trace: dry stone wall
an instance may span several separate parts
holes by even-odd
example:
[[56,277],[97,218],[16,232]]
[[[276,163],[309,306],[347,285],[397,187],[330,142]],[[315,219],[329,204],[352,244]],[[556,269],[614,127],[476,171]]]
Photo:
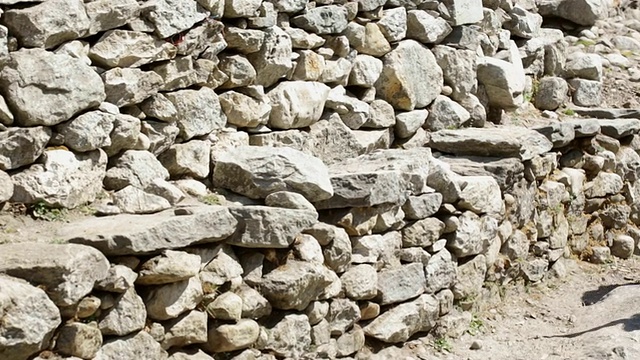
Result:
[[[538,282],[549,276],[564,276],[564,257],[577,256],[596,262],[633,256],[640,240],[639,172],[640,119],[567,119],[534,128],[489,127],[489,122],[531,100],[540,110],[554,110],[571,102],[580,106],[599,105],[603,60],[596,54],[568,53],[563,31],[542,26],[543,19],[560,18],[588,26],[608,15],[607,2],[572,0],[550,2],[457,0],[435,1],[292,1],[216,0],[98,1],[62,0],[28,1],[0,0],[0,202],[73,209],[90,203],[98,216],[72,222],[51,237],[51,243],[0,244],[0,357],[4,359],[162,359],[391,358],[396,345],[418,334],[458,337],[470,322],[472,309],[499,299],[498,286],[517,281]],[[638,117],[634,113],[592,112],[601,115]]]

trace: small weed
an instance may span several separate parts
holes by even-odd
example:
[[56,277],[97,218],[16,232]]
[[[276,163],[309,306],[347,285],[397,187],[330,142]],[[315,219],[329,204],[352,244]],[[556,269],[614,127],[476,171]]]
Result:
[[483,320],[474,315],[469,325],[469,329],[467,331],[470,335],[474,336],[480,333],[482,329],[484,326]]
[[46,203],[42,202],[38,202],[31,207],[31,212],[33,217],[39,219],[47,221],[63,221],[66,219],[67,211],[64,209],[53,208],[49,207]]
[[452,348],[452,346],[449,342],[445,337],[442,337],[435,340],[433,345],[436,350],[440,352],[446,351],[447,352],[451,352]]
[[54,238],[52,241],[53,244],[65,244],[67,243],[64,239],[58,238]]
[[628,58],[631,57],[632,57],[636,54],[631,50],[623,50],[622,52],[621,50],[621,55],[622,55]]
[[96,209],[91,206],[87,205],[80,207],[78,210],[80,213],[86,216],[94,215],[96,213]]
[[201,196],[197,199],[202,203],[209,205],[218,205],[222,204],[220,199],[217,195],[213,194],[207,194],[209,195]]
[[576,45],[582,45],[586,46],[586,47],[595,45],[596,44],[594,41],[587,39],[579,39],[576,43]]
[[566,109],[563,111],[563,115],[564,114],[568,116],[573,116],[575,115],[575,111],[572,109]]

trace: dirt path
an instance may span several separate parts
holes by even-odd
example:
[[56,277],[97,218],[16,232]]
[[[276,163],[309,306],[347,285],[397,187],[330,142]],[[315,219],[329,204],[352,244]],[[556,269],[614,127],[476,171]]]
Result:
[[[450,351],[435,351],[431,345],[421,345],[434,340],[426,338],[407,345],[413,347],[413,353],[422,359],[502,359],[519,360],[546,359],[550,360],[569,359],[640,359],[640,259],[635,258],[606,265],[596,265],[572,262],[567,276],[563,279],[553,279],[522,290],[511,289],[506,301],[498,306],[476,315],[482,325],[480,333],[473,336],[467,333],[457,340],[447,340],[446,346]],[[476,350],[469,349],[474,342],[481,344],[481,348]]]

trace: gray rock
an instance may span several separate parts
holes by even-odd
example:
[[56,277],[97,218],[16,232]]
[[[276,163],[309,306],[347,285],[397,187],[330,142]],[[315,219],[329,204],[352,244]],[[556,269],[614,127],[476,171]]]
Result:
[[490,104],[505,109],[512,109],[519,106],[522,102],[522,94],[525,88],[525,75],[521,60],[514,43],[512,40],[509,51],[512,62],[489,57],[479,58],[477,66],[477,77],[480,84],[484,85]]
[[106,101],[120,107],[137,104],[143,101],[153,95],[155,95],[163,84],[163,78],[155,72],[151,71],[145,71],[135,68],[115,68],[104,72],[101,76],[105,85]]
[[433,192],[435,193],[429,193],[417,196],[410,196],[402,207],[406,217],[409,219],[415,220],[424,219],[436,213],[439,209],[443,199],[442,194]]
[[140,5],[134,0],[99,0],[85,3],[85,9],[90,22],[88,34],[91,35],[104,31],[120,27],[137,17],[140,13]]
[[461,187],[460,199],[458,203],[459,208],[472,211],[478,214],[482,214],[499,215],[503,214],[505,209],[500,188],[497,182],[493,177],[487,176],[465,176],[460,179],[460,189]]
[[[194,244],[215,242],[225,239],[236,231],[237,222],[225,207],[216,206],[187,207],[192,214],[186,215],[175,215],[173,211],[166,211],[152,215],[118,215],[110,217],[90,218],[69,224],[60,234],[61,238],[73,243],[82,243],[90,245],[109,255],[125,255],[158,253],[160,250],[180,248]],[[186,229],[177,232],[176,229]],[[165,239],[171,239],[170,244]]]
[[397,7],[383,10],[382,16],[377,23],[386,39],[390,42],[396,42],[405,38],[407,31],[407,11],[405,7]]
[[185,197],[185,193],[179,188],[175,185],[164,180],[159,178],[152,181],[144,190],[145,192],[162,197],[168,201],[172,206],[182,201]]
[[522,267],[522,271],[524,278],[528,281],[533,282],[540,281],[544,277],[548,270],[549,262],[547,259],[534,259],[528,261],[524,263]]
[[0,170],[9,170],[16,169],[23,166],[32,164],[43,152],[45,147],[51,137],[51,129],[44,127],[35,127],[27,128],[11,127],[4,131],[0,131]]
[[256,319],[270,315],[272,308],[268,300],[261,295],[258,291],[246,285],[242,285],[238,288],[234,289],[234,293],[238,295],[242,301],[242,310],[241,314],[242,318],[251,318]]
[[177,50],[175,46],[169,42],[157,39],[150,35],[142,32],[121,30],[109,30],[91,47],[89,56],[97,65],[108,68],[120,67],[124,68],[129,67],[137,67],[154,62],[168,60],[172,58],[176,55]]
[[197,179],[204,178],[208,176],[210,168],[210,155],[211,145],[208,141],[194,140],[185,143],[172,145],[169,149],[160,155],[158,159],[167,170],[172,178],[178,178],[186,176]]
[[288,81],[281,83],[271,90],[267,94],[272,105],[272,108],[269,119],[269,125],[274,128],[285,129],[298,128],[310,126],[320,119],[326,101],[329,95],[329,87],[319,82]]
[[421,109],[423,110],[415,110],[407,112],[398,113],[396,116],[395,135],[400,138],[404,139],[412,136],[422,127],[426,120],[429,114],[428,110]]
[[144,331],[124,337],[118,337],[105,341],[102,347],[98,352],[94,360],[136,359],[141,358],[152,360],[166,360],[169,356],[161,347],[159,343],[155,341],[153,337]]
[[426,289],[426,293],[435,293],[442,289],[448,288],[453,285],[457,278],[457,262],[446,249],[442,249],[435,254],[430,258],[428,263],[425,267]]
[[246,54],[253,53],[259,51],[264,41],[265,33],[259,30],[251,29],[243,29],[235,27],[229,27],[225,29],[224,36],[227,43],[227,47],[231,49],[236,49],[240,52]]
[[446,96],[438,95],[431,105],[430,108],[429,115],[424,126],[431,131],[436,131],[446,129],[458,128],[470,119],[470,115],[468,111],[460,105]]
[[137,146],[141,136],[141,121],[137,118],[129,115],[119,114],[115,116],[112,130],[110,136],[111,145],[103,148],[107,155],[111,157],[118,155],[121,151],[130,149],[145,150],[144,146],[141,148]]
[[21,244],[5,244],[0,246],[0,273],[24,279],[34,284],[43,286],[52,300],[59,306],[69,306],[75,304],[92,290],[96,282],[106,277],[109,267],[108,261],[104,255],[91,247],[73,244],[60,245],[56,244],[32,243],[28,248]]
[[522,38],[529,39],[536,37],[541,27],[543,20],[542,16],[534,12],[531,12],[519,5],[516,5],[508,12],[511,19],[504,24],[505,29],[509,30],[514,35]]
[[103,335],[112,335],[123,336],[143,329],[146,324],[147,313],[144,302],[141,297],[137,295],[134,288],[132,286],[115,300],[115,305],[106,311],[101,317],[98,323],[98,327]]
[[1,204],[11,199],[14,190],[14,186],[11,177],[4,171],[0,170],[0,204]]
[[443,2],[447,9],[452,22],[454,26],[457,26],[465,24],[472,24],[478,22],[483,19],[482,1],[474,0],[447,0]]
[[282,357],[286,357],[297,358],[307,351],[311,343],[311,339],[310,335],[311,329],[308,319],[305,315],[297,314],[290,314],[285,316],[273,326],[263,329],[266,333],[266,337],[264,345],[264,349],[269,350]]
[[425,291],[425,277],[423,265],[420,263],[414,263],[405,265],[399,267],[384,269],[378,273],[378,292],[381,299],[380,303],[383,305],[401,302],[415,297],[421,294]]
[[348,13],[346,7],[335,5],[329,5],[327,6],[321,6],[308,10],[305,14],[296,16],[291,19],[292,24],[303,29],[320,35],[340,33],[346,29],[348,21]]
[[568,82],[572,89],[572,97],[573,103],[579,106],[597,106],[601,104],[602,94],[602,84],[600,81],[596,81],[580,79],[572,79]]
[[459,221],[459,225],[453,234],[448,238],[448,248],[458,257],[464,257],[479,254],[488,248],[490,241],[494,239],[497,234],[498,221],[490,216],[479,217],[470,211],[466,211],[462,215],[458,217]]
[[560,1],[556,0],[538,4],[538,11],[541,15],[546,16],[550,15],[555,16],[569,20],[579,25],[590,26],[595,24],[596,20],[601,19],[606,17],[608,13],[608,7],[606,2],[598,0],[593,1],[581,0]]
[[85,10],[84,3],[80,0],[55,0],[43,2],[37,5],[20,9],[11,9],[5,12],[3,22],[9,30],[18,40],[23,47],[38,47],[51,48],[67,41],[84,36],[89,29],[91,23]]
[[203,312],[194,310],[164,324],[165,335],[161,345],[163,349],[169,349],[173,347],[183,347],[195,344],[206,343],[208,340],[207,314]]
[[618,119],[616,120],[598,120],[598,123],[600,126],[603,134],[614,138],[619,139],[632,134],[640,132],[640,120],[634,119]]
[[234,324],[223,324],[209,329],[208,336],[208,346],[212,352],[226,352],[238,350],[250,347],[252,345],[257,341],[261,330],[257,322],[249,319],[242,319]]
[[175,282],[185,280],[193,276],[197,275],[200,270],[200,257],[196,255],[180,251],[166,250],[161,254],[150,259],[141,264],[137,271],[139,274],[136,283],[143,285],[157,285]]
[[611,247],[611,254],[617,257],[624,259],[630,258],[634,252],[635,243],[634,239],[630,236],[619,234],[613,238],[613,243]]
[[202,350],[198,349],[192,350],[186,350],[182,349],[184,350],[173,352],[167,360],[214,360],[214,358],[208,355]]
[[75,322],[64,325],[59,331],[56,341],[56,350],[60,353],[71,356],[76,356],[83,359],[88,359],[93,358],[101,347],[103,342],[102,335],[97,327],[93,325]]
[[379,59],[369,55],[363,54],[358,54],[355,59],[349,77],[348,85],[360,86],[369,88],[374,86],[375,82],[378,80],[383,68],[383,62]]
[[112,160],[111,168],[107,171],[104,180],[105,189],[120,190],[130,185],[138,188],[143,189],[150,185],[154,180],[159,178],[164,180],[169,178],[169,173],[156,158],[153,154],[147,151],[131,150],[127,150],[123,154]]
[[292,55],[292,43],[288,34],[278,26],[274,26],[264,30],[265,37],[262,46],[259,51],[246,56],[253,66],[256,72],[255,84],[269,87],[275,84],[278,80],[286,75],[293,67],[291,59]]
[[211,303],[206,304],[206,311],[214,319],[238,321],[242,315],[243,302],[242,298],[237,294],[230,292],[226,292],[216,297]]
[[279,207],[291,209],[307,210],[311,211],[315,211],[315,209],[311,203],[302,195],[294,192],[282,191],[278,191],[270,194],[265,197],[265,205],[275,207]]
[[569,89],[566,81],[559,77],[546,77],[541,79],[539,85],[535,98],[535,107],[541,110],[555,110],[566,102]]
[[[218,186],[225,188],[252,198],[263,198],[273,192],[286,190],[300,193],[312,202],[327,199],[333,195],[333,191],[326,166],[319,159],[290,148],[247,147],[243,146],[231,150],[218,157],[213,174],[213,182]],[[289,174],[285,178],[281,177],[283,173]]]
[[356,302],[348,299],[333,299],[330,304],[329,311],[326,318],[329,323],[329,327],[331,335],[338,336],[344,334],[349,329],[353,327],[360,319],[360,310]]
[[621,191],[623,186],[623,182],[620,176],[614,173],[600,172],[593,180],[592,182],[585,184],[585,189],[584,193],[587,198],[599,198],[604,197],[608,195],[613,195]]
[[396,48],[383,57],[384,66],[383,70],[376,84],[378,95],[399,110],[411,110],[425,107],[434,100],[439,93],[443,80],[442,71],[438,65],[435,58],[429,49],[414,40],[406,40],[400,42]]
[[146,19],[155,26],[155,31],[159,38],[166,38],[189,29],[195,24],[203,20],[208,17],[209,13],[198,5],[195,0],[182,1],[172,0],[160,0],[155,3],[153,8],[149,12],[145,14]]
[[260,284],[260,291],[269,301],[274,308],[286,310],[295,309],[300,311],[306,308],[310,303],[321,295],[325,289],[331,282],[330,278],[328,274],[329,270],[318,264],[293,260],[289,260],[286,265],[278,267],[271,272],[264,276]]
[[484,255],[478,255],[461,265],[458,266],[457,273],[457,280],[452,288],[455,299],[471,299],[476,297],[480,294],[487,270],[486,259]]
[[418,194],[425,192],[425,180],[429,173],[429,161],[431,154],[430,149],[417,148],[408,150],[401,150],[397,149],[380,151],[334,164],[330,168],[331,181],[334,191],[334,196],[327,200],[315,203],[316,209],[323,209],[353,207],[367,207],[387,203],[402,204],[411,193]]
[[167,199],[157,195],[150,194],[132,185],[129,185],[123,189],[116,191],[113,195],[113,202],[122,212],[130,214],[151,214],[171,208],[171,205]]
[[92,111],[83,114],[67,122],[58,125],[56,129],[64,138],[65,145],[73,150],[80,152],[85,152],[95,150],[103,147],[107,147],[111,145],[111,140],[110,135],[113,129],[116,116],[100,111]]
[[439,313],[439,302],[434,296],[425,294],[410,302],[401,304],[385,312],[370,323],[364,327],[365,334],[372,337],[387,343],[394,343],[403,342],[409,339],[413,334],[424,331],[427,331],[433,328]]
[[[3,94],[7,103],[11,108],[17,124],[24,126],[33,126],[42,125],[51,126],[67,120],[76,114],[87,109],[98,106],[105,98],[104,86],[100,77],[87,65],[80,60],[65,54],[56,54],[40,49],[22,49],[11,53],[10,58],[0,72],[0,85],[4,90]],[[48,91],[41,91],[44,87]]]
[[229,91],[220,95],[219,98],[222,109],[226,116],[229,123],[240,127],[255,127],[260,125],[264,125],[268,122],[271,109],[271,105],[264,99],[259,99],[234,91]]
[[253,84],[255,81],[257,74],[253,66],[249,61],[246,56],[237,54],[239,55],[221,55],[218,67],[221,72],[225,74],[229,79],[220,81],[224,83],[219,87],[227,89],[241,87]]
[[426,247],[431,245],[436,241],[437,241],[442,234],[445,227],[443,222],[436,218],[424,218],[426,219],[419,220],[409,225],[402,229],[402,235],[403,247]]
[[460,101],[475,91],[477,84],[476,71],[477,73],[476,55],[474,51],[461,49],[457,49],[447,46],[437,46],[432,49],[438,64],[442,70],[445,84],[451,86],[453,91],[451,97],[455,100]]
[[196,136],[206,135],[215,130],[222,129],[226,123],[226,117],[222,111],[218,97],[212,89],[207,87],[203,87],[198,90],[192,90],[188,89],[165,94],[168,100],[172,102],[177,111],[176,120],[176,124],[180,130],[179,136],[184,140],[188,140]]
[[232,2],[224,2],[224,13],[225,17],[234,18],[238,18],[255,16],[260,6],[260,1],[252,0],[242,0],[244,1]]
[[176,318],[180,315],[187,311],[192,310],[200,303],[204,295],[201,282],[196,276],[190,279],[165,285],[154,287],[148,290],[144,296],[144,302],[146,306],[148,317],[155,320],[167,320]]
[[536,156],[549,151],[554,146],[546,137],[532,130],[521,128],[510,127],[506,128],[481,129],[473,128],[453,130],[441,130],[432,134],[430,146],[437,150],[458,155],[494,156],[497,157],[515,157],[524,160],[528,160]]
[[138,274],[128,267],[124,265],[112,265],[109,270],[106,277],[95,284],[95,289],[111,292],[122,293],[133,286],[138,276]]
[[59,310],[43,290],[30,285],[25,281],[5,276],[0,276],[0,287],[2,291],[0,295],[0,301],[3,314],[3,321],[0,327],[0,356],[7,359],[26,360],[32,355],[48,346],[56,328],[60,325],[61,321]]
[[356,300],[366,300],[374,298],[378,293],[378,277],[375,268],[368,264],[360,264],[352,267],[345,271],[340,278],[346,295],[351,299]]
[[12,175],[12,180],[14,184],[14,192],[12,201],[30,204],[41,202],[51,207],[74,208],[93,201],[102,190],[102,181],[104,177],[107,163],[107,156],[103,151],[99,150],[81,154],[77,154],[64,150],[51,150],[43,153],[38,164],[33,165],[26,169]]
[[409,10],[407,13],[407,37],[417,40],[422,43],[429,44],[435,44],[439,43],[446,38],[446,36],[450,34],[452,30],[451,26],[442,17],[435,17],[423,10]]
[[141,124],[141,133],[145,134],[150,139],[150,146],[148,150],[155,155],[158,155],[168,149],[175,141],[180,131],[178,127],[175,124],[156,121],[143,121]]

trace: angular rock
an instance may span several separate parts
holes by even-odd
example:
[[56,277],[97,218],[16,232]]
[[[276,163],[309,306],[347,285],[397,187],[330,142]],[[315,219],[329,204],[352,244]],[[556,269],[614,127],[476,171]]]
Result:
[[329,5],[327,6],[321,6],[308,10],[305,14],[294,17],[291,20],[292,24],[303,29],[320,35],[340,33],[346,29],[348,22],[348,13],[346,7],[335,5]]
[[288,314],[274,325],[265,329],[266,333],[266,339],[264,348],[282,357],[299,358],[303,353],[307,351],[311,343],[310,333],[311,329],[308,318],[304,315],[298,314]]
[[134,0],[97,0],[85,4],[86,13],[90,21],[90,25],[88,33],[90,35],[96,34],[100,32],[120,27],[137,17],[140,13],[140,5]]
[[109,263],[105,256],[94,248],[73,244],[60,245],[56,244],[32,243],[28,248],[21,244],[6,244],[0,246],[0,272],[24,279],[34,284],[43,286],[52,300],[59,306],[69,306],[75,304],[92,290],[96,282],[105,278],[109,269]]
[[120,67],[124,68],[129,67],[139,67],[146,64],[158,61],[168,60],[174,57],[177,51],[176,47],[169,42],[159,40],[148,34],[142,32],[121,30],[109,30],[92,46],[89,55],[91,59],[99,65],[107,68]]
[[56,342],[56,350],[64,355],[76,356],[83,359],[90,359],[94,357],[102,345],[102,335],[99,329],[93,325],[80,323],[74,322],[76,323],[65,324],[60,330]]
[[200,303],[204,295],[201,282],[197,277],[193,277],[187,280],[151,288],[144,296],[144,302],[147,308],[148,317],[157,320],[167,320],[176,318],[180,315],[187,311],[192,310]]
[[0,170],[0,204],[1,204],[9,200],[13,195],[14,190],[14,186],[11,177],[4,171]]
[[11,52],[11,56],[0,72],[0,86],[4,89],[3,94],[7,103],[11,108],[17,125],[26,126],[33,126],[42,125],[51,126],[67,120],[76,114],[87,109],[98,106],[105,98],[104,86],[100,77],[96,72],[80,60],[65,54],[56,54],[40,49],[25,49]]
[[286,310],[293,309],[300,311],[304,310],[310,303],[323,293],[325,289],[331,282],[330,277],[326,274],[330,271],[319,264],[289,260],[286,265],[278,267],[271,272],[264,276],[260,284],[260,292],[267,298],[274,308]]
[[460,196],[460,200],[458,203],[458,207],[463,209],[470,210],[478,214],[501,215],[504,211],[504,205],[500,188],[497,182],[493,177],[485,176],[466,176],[461,179],[460,184],[461,191]]
[[390,42],[396,42],[405,38],[407,31],[407,10],[403,7],[392,8],[383,10],[382,16],[378,22],[381,31],[385,37]]
[[146,323],[147,313],[144,302],[141,297],[137,295],[135,290],[132,286],[115,300],[115,305],[109,309],[104,313],[99,321],[98,326],[102,334],[107,335],[111,335],[124,336],[143,329]]
[[207,135],[213,131],[221,129],[226,125],[226,117],[222,111],[218,97],[212,89],[207,87],[203,87],[198,90],[187,89],[165,94],[166,98],[171,101],[176,109],[176,124],[180,130],[179,137],[185,141],[197,136]]
[[267,94],[272,105],[272,108],[269,119],[269,125],[275,128],[286,129],[306,127],[311,125],[320,119],[326,101],[329,95],[329,87],[319,82],[288,81],[281,83],[271,90]]
[[222,109],[226,116],[229,124],[235,125],[239,127],[256,127],[260,125],[264,125],[268,122],[271,109],[271,105],[263,99],[257,99],[239,92],[229,91],[220,95],[219,98]]
[[538,11],[541,15],[546,16],[550,15],[566,19],[580,25],[589,26],[594,25],[597,20],[606,17],[608,13],[608,7],[606,1],[596,0],[576,0],[560,1],[557,0],[541,2],[538,6]]
[[82,0],[54,0],[43,2],[37,5],[20,9],[7,10],[3,16],[3,24],[7,26],[12,35],[16,37],[22,47],[38,47],[51,48],[70,40],[84,36],[91,25]]
[[634,119],[619,119],[615,120],[598,120],[598,124],[600,125],[602,133],[605,135],[618,139],[622,138],[629,135],[640,132],[640,120]]
[[164,325],[165,333],[164,339],[161,344],[163,349],[168,349],[174,347],[183,347],[195,344],[206,343],[208,339],[207,322],[207,314],[203,312],[194,310],[183,315],[176,319],[170,321]]
[[172,211],[166,211],[152,215],[118,215],[110,217],[92,218],[69,224],[59,235],[70,242],[91,245],[107,255],[125,255],[158,253],[160,250],[181,248],[194,244],[215,242],[225,239],[236,231],[237,222],[226,208],[217,206],[186,207],[191,214],[185,215],[177,215]]
[[120,107],[137,104],[157,93],[160,88],[163,84],[163,78],[155,72],[151,71],[145,71],[135,68],[115,68],[104,72],[101,76],[105,83],[106,101]]
[[249,147],[243,146],[231,150],[221,155],[217,160],[212,180],[216,186],[223,187],[252,198],[263,198],[273,192],[286,190],[300,193],[312,202],[327,199],[333,195],[333,191],[326,166],[319,159],[290,148]]
[[430,50],[413,40],[400,41],[397,47],[383,58],[384,66],[381,74],[376,84],[376,89],[380,97],[388,102],[399,110],[411,110],[425,107],[434,100],[439,93],[443,82],[443,74]]
[[255,16],[260,6],[260,1],[254,0],[245,0],[241,1],[224,2],[224,13],[225,17],[234,18],[238,18]]
[[479,254],[488,248],[490,243],[497,235],[498,221],[491,217],[487,216],[479,217],[470,211],[466,211],[458,218],[460,222],[456,230],[448,240],[448,248],[458,257],[464,257]]
[[280,207],[284,208],[315,211],[315,209],[311,203],[303,196],[297,193],[284,191],[280,191],[278,192],[272,193],[265,197],[265,205],[275,207]]
[[407,14],[407,31],[408,37],[419,41],[422,43],[438,44],[447,37],[452,30],[451,26],[442,17],[435,17],[423,10],[410,10]]
[[452,285],[453,285],[457,278],[457,262],[446,249],[442,249],[432,256],[425,267],[426,289],[427,293],[433,294],[443,289],[447,289]]
[[94,150],[112,145],[110,135],[113,129],[116,116],[100,111],[92,111],[83,114],[67,122],[61,124],[56,127],[58,133],[64,136],[64,142],[67,147],[79,152],[85,152]]
[[276,25],[262,31],[265,35],[262,46],[259,51],[248,55],[247,57],[256,71],[255,84],[269,87],[275,84],[279,79],[283,77],[292,69],[293,65],[291,60],[292,56],[292,43],[288,34]]
[[136,283],[142,285],[157,285],[175,282],[185,280],[198,274],[200,270],[200,256],[179,251],[165,250],[162,254],[152,258],[141,264],[137,270],[139,274]]
[[355,59],[350,74],[348,83],[349,85],[360,86],[369,88],[374,86],[375,82],[378,80],[383,68],[383,62],[379,59],[369,55],[363,54],[358,54]]
[[116,337],[104,342],[103,346],[98,352],[94,360],[142,359],[166,360],[169,356],[161,347],[159,343],[155,341],[153,337],[143,330],[139,332],[125,337]]
[[425,278],[423,265],[419,262],[398,267],[385,269],[379,272],[378,277],[378,292],[381,299],[381,305],[384,305],[401,302],[415,297],[421,294],[425,291]]
[[511,127],[509,128],[500,128],[486,129],[472,128],[453,130],[441,130],[432,134],[430,146],[437,150],[458,155],[469,155],[503,157],[515,157],[524,160],[529,160],[536,156],[549,151],[554,146],[546,137],[532,130],[521,128]]
[[43,152],[45,147],[51,137],[51,129],[44,127],[37,127],[27,128],[11,127],[4,131],[0,131],[0,170],[10,170],[19,168],[19,167],[32,164]]
[[402,233],[403,247],[426,247],[431,245],[436,241],[437,241],[445,228],[445,224],[437,218],[424,218],[426,219],[419,220],[414,223],[409,225],[402,229]]
[[210,169],[210,159],[211,143],[199,140],[192,140],[185,143],[172,145],[169,149],[160,155],[158,159],[167,170],[172,178],[178,178],[186,176],[197,179],[204,178],[208,176]]
[[431,105],[428,117],[425,124],[426,128],[431,131],[436,131],[444,129],[458,128],[470,119],[470,115],[468,111],[460,105],[446,96],[438,95]]
[[126,150],[123,154],[112,160],[111,168],[107,172],[104,180],[104,184],[107,189],[118,190],[130,185],[138,188],[143,189],[150,185],[154,180],[159,178],[164,180],[169,178],[169,173],[156,158],[153,154],[147,151],[133,150]]
[[588,107],[591,106],[597,106],[601,104],[602,96],[602,84],[600,81],[596,81],[580,79],[572,79],[568,82],[572,89],[572,100],[575,105]]
[[477,74],[478,82],[484,86],[488,96],[490,104],[505,109],[512,109],[520,105],[522,101],[522,94],[525,88],[525,75],[519,55],[517,53],[513,54],[515,48],[515,43],[511,42],[510,49],[512,58],[510,62],[503,60],[489,57],[479,58],[477,66]]
[[465,98],[475,90],[477,86],[477,70],[476,55],[474,51],[454,48],[449,46],[437,46],[432,49],[438,64],[443,69],[444,83],[451,86],[453,91],[451,95],[452,99],[459,101]]
[[210,303],[206,305],[206,311],[214,319],[238,321],[242,315],[243,302],[242,298],[234,293],[230,292],[226,292],[218,296]]
[[3,321],[0,325],[0,356],[7,359],[26,360],[32,355],[48,346],[55,330],[61,323],[60,313],[54,303],[49,299],[44,291],[18,279],[0,275],[0,301]]
[[385,312],[370,323],[364,327],[365,334],[372,337],[387,343],[395,343],[407,341],[414,334],[418,332],[427,331],[433,328],[439,313],[439,302],[434,296],[425,294],[410,302],[401,304]]
[[483,19],[482,1],[478,0],[445,0],[444,3],[449,13],[449,15],[454,26],[457,26],[465,24],[472,24],[478,22]]
[[535,107],[541,110],[555,110],[566,102],[569,89],[567,82],[563,79],[559,77],[546,77],[542,79],[541,78],[535,100]]
[[347,297],[354,300],[366,300],[374,298],[378,293],[378,278],[377,273],[374,267],[368,264],[360,264],[352,267],[345,271],[340,278]]
[[115,117],[110,137],[111,144],[103,149],[107,154],[108,156],[112,157],[119,154],[123,150],[135,149],[144,150],[145,146],[139,147],[137,145],[142,135],[140,130],[141,128],[141,121],[137,118],[129,115],[119,114],[114,116]]
[[416,220],[424,219],[436,213],[439,209],[442,203],[443,198],[441,194],[433,192],[435,193],[429,193],[417,196],[410,196],[402,207],[406,217],[409,219]]
[[486,259],[484,255],[478,255],[461,265],[458,266],[457,275],[457,280],[452,289],[455,299],[469,299],[477,297],[480,294],[487,270]]
[[154,3],[152,10],[145,14],[146,18],[155,28],[155,33],[161,38],[166,38],[189,29],[195,24],[207,18],[209,14],[206,10],[202,9],[195,0],[180,1],[176,0],[161,0]]
[[41,163],[35,164],[27,169],[17,173],[12,176],[14,187],[13,201],[30,204],[40,202],[52,207],[74,208],[93,201],[102,189],[101,184],[105,174],[107,157],[103,151],[98,150],[82,154],[77,154],[64,150],[51,150],[45,152],[40,159]]
[[226,352],[238,350],[250,347],[252,345],[257,341],[260,334],[260,326],[253,320],[247,319],[243,319],[235,324],[223,324],[209,330],[208,335],[208,342],[211,352]]

